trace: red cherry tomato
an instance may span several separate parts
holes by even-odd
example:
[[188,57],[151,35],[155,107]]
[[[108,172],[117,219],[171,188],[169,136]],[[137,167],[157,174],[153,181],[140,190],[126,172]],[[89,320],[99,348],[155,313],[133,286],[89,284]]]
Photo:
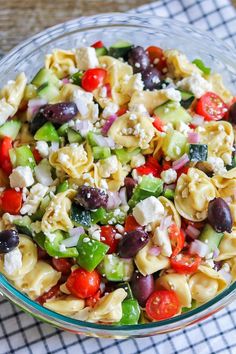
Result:
[[22,193],[20,192],[18,192],[14,189],[5,189],[1,196],[1,207],[3,211],[15,215],[19,214],[22,204]]
[[214,120],[216,121],[221,119],[225,116],[228,109],[227,106],[220,97],[216,94],[212,92],[208,92],[202,96],[198,101],[196,107],[196,113],[204,117],[205,120],[209,121]]
[[100,284],[100,277],[99,273],[95,270],[91,272],[89,272],[81,268],[80,268],[73,271],[68,278],[66,284],[66,286],[71,293],[75,296],[83,299],[88,298],[95,295],[98,290],[99,290]]
[[104,83],[104,87],[106,87],[107,92],[106,96],[109,98],[113,97],[112,96],[111,86],[110,83],[106,83],[105,85]]
[[0,166],[4,172],[8,175],[12,172],[12,166],[9,155],[9,151],[12,147],[12,139],[9,137],[4,137],[0,142]]
[[154,116],[156,117],[152,117],[155,119],[153,123],[152,123],[153,125],[158,131],[163,132],[164,132],[164,124],[162,120],[161,119],[161,118]]
[[146,50],[148,53],[151,63],[153,63],[158,70],[162,71],[167,65],[163,50],[159,47],[153,46],[149,46]]
[[172,163],[169,161],[164,161],[162,165],[162,171],[165,171],[171,168],[172,167]]
[[104,47],[104,43],[102,41],[98,41],[94,43],[91,45],[91,47],[96,48],[100,48]]
[[189,169],[189,166],[183,166],[183,167],[179,169],[175,172],[177,172],[177,176],[178,178],[182,175],[180,174],[187,174]]
[[124,225],[125,232],[129,232],[135,230],[139,228],[141,228],[143,227],[139,225],[136,220],[132,215],[128,215],[126,218],[125,223],[125,227]]
[[183,274],[191,274],[197,271],[201,261],[201,258],[197,255],[192,255],[185,253],[180,253],[175,256],[171,257],[170,260],[171,267],[178,273]]
[[124,106],[120,107],[118,111],[117,110],[116,114],[118,117],[126,113],[128,109],[128,107],[127,106]]
[[34,157],[37,164],[42,160],[42,158],[40,154],[36,148],[35,147],[32,151]]
[[71,266],[72,266],[69,260],[64,258],[60,258],[56,259],[57,258],[52,258],[52,264],[53,266],[57,271],[62,273],[62,275],[66,275],[70,274],[71,270]]
[[94,307],[100,298],[101,296],[101,292],[99,289],[95,295],[90,297],[85,300],[85,306],[88,307],[86,306],[90,307]]
[[172,247],[172,257],[175,256],[180,253],[184,246],[185,238],[183,230],[179,229],[177,225],[176,224],[172,224],[168,229],[168,232]]
[[81,83],[84,90],[91,92],[93,91],[103,84],[106,76],[107,71],[105,69],[99,68],[96,68],[92,69],[88,69],[83,75]]
[[136,168],[136,172],[137,171],[139,175],[146,175],[151,174],[155,177],[160,177],[161,167],[157,160],[154,157],[150,156],[149,156],[145,164]]
[[119,241],[120,240],[115,238],[117,232],[115,228],[109,225],[105,225],[107,226],[101,226],[101,241],[106,244],[110,247],[107,253],[110,254],[116,252]]
[[175,292],[171,290],[158,290],[154,292],[153,292],[148,299],[146,305],[146,312],[148,316],[149,317],[154,320],[158,321],[159,320],[163,320],[171,317],[175,315],[179,312],[180,308],[180,306],[178,298]]
[[50,289],[50,290],[46,292],[42,295],[35,300],[42,305],[48,300],[52,298],[57,295],[60,289],[60,285],[58,284],[54,286]]

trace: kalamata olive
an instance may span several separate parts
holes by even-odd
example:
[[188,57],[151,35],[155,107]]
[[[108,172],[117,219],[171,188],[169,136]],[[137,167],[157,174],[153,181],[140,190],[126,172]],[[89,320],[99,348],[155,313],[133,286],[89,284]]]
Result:
[[211,201],[210,202],[208,208],[208,220],[210,224],[214,229],[217,232],[225,232],[225,231],[230,233],[232,229],[232,217],[229,206],[228,205],[223,199],[219,197],[220,198],[216,198]]
[[132,48],[129,53],[128,56],[128,62],[133,68],[134,73],[137,73],[142,72],[147,69],[147,68],[150,64],[150,60],[149,57],[145,51],[143,47],[139,46],[135,46],[137,47]]
[[158,88],[158,85],[160,81],[161,73],[154,67],[149,66],[147,69],[142,72],[142,78],[144,85],[145,89],[152,90]]
[[131,288],[134,296],[142,307],[145,307],[146,302],[149,297],[154,291],[154,278],[152,274],[150,275],[144,276],[140,273],[137,271],[135,271],[132,277],[131,282]]
[[132,231],[128,232],[121,238],[119,243],[118,246],[118,253],[121,258],[131,258],[135,256],[138,252],[140,250],[147,244],[149,240],[149,236],[148,233],[141,229],[139,229]]
[[40,113],[40,109],[33,117],[32,121],[30,123],[30,130],[31,134],[33,134],[34,135],[38,129],[40,129],[47,121],[47,119],[43,116],[44,115]]
[[130,177],[126,177],[124,181],[124,184],[126,188],[127,198],[128,201],[132,196],[134,187],[135,187],[137,183],[136,183],[134,179]]
[[0,254],[3,253],[8,253],[17,247],[19,243],[19,235],[17,231],[12,229],[8,229],[10,230],[5,230],[0,232]]
[[101,189],[83,185],[78,188],[78,190],[77,194],[75,198],[75,202],[79,204],[87,210],[93,210],[102,207],[106,208],[108,200],[108,195]]
[[229,119],[228,117],[229,122],[233,123],[231,124],[236,124],[236,102],[235,102],[230,106],[228,114]]
[[214,261],[214,265],[213,269],[217,271],[218,271],[222,268],[223,262],[221,261]]

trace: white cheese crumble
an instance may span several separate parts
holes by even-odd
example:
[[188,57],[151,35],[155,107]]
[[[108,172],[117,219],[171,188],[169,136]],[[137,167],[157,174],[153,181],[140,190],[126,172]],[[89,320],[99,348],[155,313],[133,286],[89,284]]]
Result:
[[172,87],[171,88],[167,88],[162,90],[163,93],[164,91],[166,95],[170,100],[178,102],[181,101],[181,95],[180,91],[176,90]]
[[14,169],[9,177],[10,181],[10,184],[11,188],[18,188],[16,187],[22,188],[32,186],[30,185],[34,184],[34,180],[31,168],[28,166],[19,166]]
[[51,169],[50,165],[47,160],[43,161],[39,162],[41,163],[35,167],[34,172],[35,170],[35,175],[38,182],[45,186],[50,186],[53,182],[52,176],[51,173]]
[[143,200],[136,205],[133,210],[133,215],[136,221],[142,226],[148,225],[150,223],[154,221],[160,221],[161,219],[164,215],[164,208],[162,204],[156,197],[152,196]]
[[170,257],[172,253],[172,248],[167,228],[163,230],[159,229],[161,228],[160,227],[156,228],[156,229],[154,233],[153,240],[153,241],[156,245],[161,247],[161,254],[164,256]]
[[35,213],[40,203],[47,192],[48,191],[48,187],[43,185],[39,183],[38,183],[32,187],[29,194],[26,199],[20,211],[20,212],[22,215],[26,214],[31,215]]
[[22,254],[19,249],[20,248],[16,248],[10,252],[5,254],[4,257],[4,270],[5,270],[7,274],[11,275],[15,273],[18,270],[22,268]]
[[224,161],[221,158],[217,157],[208,157],[207,161],[208,161],[209,165],[210,164],[213,171],[216,175],[222,175],[226,173],[227,171],[224,165]]
[[171,168],[167,170],[161,172],[161,177],[165,184],[170,184],[175,182],[177,178],[177,172],[173,169]]
[[109,102],[107,106],[104,109],[102,113],[102,117],[104,118],[108,118],[109,116],[114,114],[118,111],[119,107],[116,103],[110,102]]
[[36,148],[39,153],[41,156],[42,157],[44,158],[48,156],[49,152],[49,147],[47,143],[48,142],[42,141],[37,141],[36,144]]
[[96,225],[92,225],[88,230],[88,232],[92,239],[99,241],[100,241],[101,235],[101,229],[99,225],[95,224]]
[[136,155],[131,158],[131,160],[130,164],[132,168],[136,168],[143,165],[144,163],[145,165],[145,157],[141,154],[140,153]]
[[117,172],[118,168],[118,160],[116,156],[114,155],[113,155],[109,157],[108,158],[99,160],[99,161],[97,164],[99,175],[103,178],[109,178],[113,173]]
[[82,47],[75,50],[76,57],[77,67],[80,70],[86,70],[100,66],[99,65],[99,64],[95,49],[96,48],[90,47]]
[[176,84],[177,86],[178,87],[184,90],[192,92],[196,98],[199,98],[204,94],[209,91],[212,91],[212,84],[206,80],[198,73],[193,73],[192,75],[183,79]]

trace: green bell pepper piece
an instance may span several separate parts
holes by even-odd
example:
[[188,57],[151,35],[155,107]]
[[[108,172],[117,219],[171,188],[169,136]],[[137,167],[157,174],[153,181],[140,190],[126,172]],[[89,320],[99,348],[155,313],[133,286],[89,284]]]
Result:
[[76,248],[76,247],[65,248],[67,249],[63,250],[61,247],[61,243],[64,239],[64,237],[62,233],[60,231],[56,231],[56,232],[52,234],[54,236],[50,239],[47,237],[45,238],[44,247],[46,251],[49,255],[53,257],[64,258],[75,258],[78,256],[78,252]]
[[11,162],[13,166],[13,167],[22,166],[29,166],[33,170],[36,165],[36,163],[33,154],[31,150],[28,146],[24,145],[19,147],[11,149],[10,148],[9,154]]
[[171,200],[173,200],[174,199],[175,191],[170,189],[166,189],[163,193],[163,196],[168,199]]
[[137,324],[139,320],[141,311],[140,312],[140,307],[136,299],[125,299],[122,303],[122,316],[121,320],[116,324],[119,325],[130,325]]
[[142,181],[135,188],[132,196],[128,203],[128,205],[132,208],[140,201],[145,199],[151,196],[159,197],[163,191],[163,182],[161,179],[153,177],[145,176],[143,176]]
[[119,149],[115,149],[114,151],[119,161],[123,164],[127,164],[131,160],[133,156],[137,155],[142,150],[139,148],[135,148],[137,149],[130,150],[123,148]]
[[71,215],[70,213],[71,219],[72,221],[75,226],[81,226],[87,229],[91,226],[91,216],[90,211],[85,210],[75,204],[72,204],[71,211]]
[[69,189],[69,184],[68,180],[65,180],[65,181],[58,185],[56,189],[56,193],[59,193],[64,192]]
[[107,157],[111,156],[111,151],[109,147],[105,147],[95,146],[96,147],[92,147],[92,150],[93,156],[95,160],[104,159],[109,158]]
[[98,224],[96,223],[100,222],[105,219],[107,213],[105,209],[101,207],[99,208],[95,211],[91,211],[91,223],[94,224]]
[[88,271],[93,271],[103,259],[105,255],[109,249],[109,246],[103,243],[93,239],[84,234],[80,238],[77,245],[78,254],[77,261],[80,266]]
[[37,140],[51,142],[58,142],[60,141],[59,136],[55,128],[51,122],[47,122],[40,128],[39,128],[34,136],[34,139]]
[[45,250],[45,247],[44,246],[46,237],[43,232],[41,232],[37,234],[33,237],[33,239],[41,249]]
[[211,69],[210,67],[206,67],[204,63],[201,59],[196,59],[191,62],[196,65],[204,74],[209,75],[211,73]]
[[99,269],[102,275],[106,277],[108,279],[106,280],[115,281],[119,281],[117,282],[123,281],[130,280],[132,276],[134,268],[133,267],[133,260],[131,259],[127,259],[121,258],[114,254],[109,254],[104,256],[103,262],[99,265]]
[[192,300],[191,307],[190,308],[186,307],[182,307],[182,313],[185,313],[194,309],[197,307],[197,303],[196,300]]
[[79,71],[70,76],[70,78],[72,81],[72,83],[76,85],[81,86],[82,77],[84,73],[84,71]]

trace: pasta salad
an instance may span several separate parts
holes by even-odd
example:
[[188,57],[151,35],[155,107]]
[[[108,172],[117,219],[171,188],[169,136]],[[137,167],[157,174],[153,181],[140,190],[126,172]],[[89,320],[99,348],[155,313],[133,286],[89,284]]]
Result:
[[184,53],[174,49],[164,50],[155,46],[145,48],[120,40],[108,49],[101,40],[92,45],[71,50],[56,49],[45,57],[45,64],[32,79],[21,73],[0,90],[0,271],[15,287],[46,308],[72,318],[111,325],[128,325],[163,320],[191,310],[212,299],[236,279],[236,166],[235,145],[236,100],[224,84],[220,75],[213,72],[198,58],[191,62]]

